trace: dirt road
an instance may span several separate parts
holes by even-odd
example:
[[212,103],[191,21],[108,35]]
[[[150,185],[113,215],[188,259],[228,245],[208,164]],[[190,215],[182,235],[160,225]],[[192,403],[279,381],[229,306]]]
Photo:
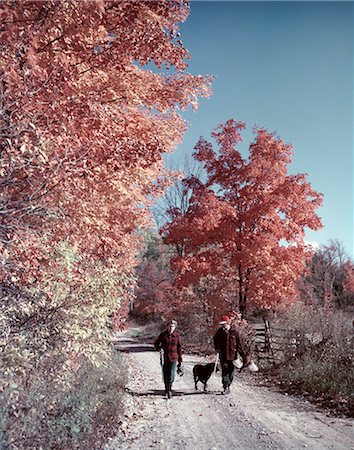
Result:
[[184,361],[185,372],[183,377],[176,376],[173,399],[168,400],[163,397],[163,385],[158,353],[154,351],[151,345],[141,345],[133,336],[137,334],[137,330],[131,329],[126,333],[118,338],[117,347],[123,352],[130,369],[130,378],[126,398],[128,409],[126,419],[122,424],[124,438],[118,437],[112,440],[107,450],[145,449],[152,448],[164,450],[177,449],[203,450],[252,449],[321,449],[354,450],[354,423],[352,419],[332,417],[319,410],[306,401],[281,394],[257,385],[254,378],[260,374],[240,373],[233,382],[231,395],[221,395],[221,379],[219,374],[208,383],[209,393],[194,390],[192,368],[195,363],[205,362],[202,358],[185,354]]

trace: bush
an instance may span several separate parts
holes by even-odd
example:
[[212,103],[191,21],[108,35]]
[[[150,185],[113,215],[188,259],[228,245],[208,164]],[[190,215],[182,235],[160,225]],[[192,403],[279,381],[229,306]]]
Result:
[[296,337],[296,346],[294,338],[288,347],[284,363],[279,366],[280,373],[282,377],[310,392],[323,394],[332,399],[344,398],[349,404],[354,405],[354,372],[353,327],[351,318],[343,312],[333,310],[327,311],[322,308],[299,304],[283,315],[277,324],[287,328],[289,333]]
[[[103,271],[102,277],[92,277],[76,291],[76,297],[66,295],[65,286],[60,290],[60,284],[51,283],[61,293],[52,298],[46,295],[39,288],[35,291],[0,284],[0,347],[1,351],[0,366],[0,449],[24,449],[45,448],[56,449],[99,448],[106,437],[116,429],[125,381],[124,369],[118,355],[113,353],[110,344],[109,314],[118,300],[110,293],[110,283],[104,284],[109,275]],[[100,283],[105,285],[104,297],[99,287]]]
[[3,391],[0,406],[1,423],[0,448],[22,449],[43,448],[58,449],[101,448],[109,436],[116,433],[123,408],[123,396],[126,379],[126,374],[122,366],[120,355],[112,351],[111,358],[103,363],[98,367],[94,365],[86,358],[80,358],[78,369],[68,377],[63,376],[60,365],[57,369],[57,375],[53,377],[47,376],[38,368],[35,377],[28,376],[25,383],[20,385],[12,381]]

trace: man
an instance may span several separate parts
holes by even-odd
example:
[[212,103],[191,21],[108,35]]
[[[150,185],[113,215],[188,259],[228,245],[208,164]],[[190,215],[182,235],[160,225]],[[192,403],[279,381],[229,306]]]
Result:
[[214,342],[215,350],[219,353],[222,375],[223,394],[230,394],[230,386],[233,380],[234,368],[233,360],[235,360],[237,353],[240,349],[240,342],[238,334],[235,327],[231,325],[231,319],[227,316],[222,316],[219,323],[221,326],[217,331],[214,337]]
[[156,349],[163,352],[163,359],[162,366],[165,389],[165,391],[167,398],[172,398],[172,385],[174,380],[177,362],[178,362],[178,370],[181,370],[182,358],[182,350],[179,333],[176,331],[177,323],[175,320],[170,320],[167,325],[167,329],[160,334],[154,344]]

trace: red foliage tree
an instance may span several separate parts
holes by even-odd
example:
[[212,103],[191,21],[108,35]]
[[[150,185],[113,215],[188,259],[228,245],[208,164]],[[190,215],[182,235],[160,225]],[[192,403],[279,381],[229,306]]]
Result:
[[146,247],[140,263],[136,270],[137,284],[135,291],[136,298],[135,299],[133,312],[134,316],[144,320],[151,319],[160,320],[167,317],[172,314],[171,307],[174,295],[172,281],[172,275],[169,269],[170,253],[169,255],[168,247],[161,242],[161,238],[153,233],[148,233],[145,237]]
[[[11,260],[5,257],[2,266],[3,272],[32,260],[30,273],[25,265],[20,272],[38,280],[38,272],[49,271],[50,261],[44,262],[53,242],[67,241],[78,249],[86,258],[111,260],[111,264],[130,270],[133,266],[138,242],[134,231],[146,222],[146,207],[159,192],[167,181],[163,169],[162,153],[171,151],[182,137],[186,125],[177,111],[191,105],[197,108],[197,97],[209,95],[210,78],[183,73],[189,56],[178,37],[178,23],[186,19],[190,8],[184,0],[170,0],[159,2],[51,0],[45,2],[31,1],[18,2],[8,1],[1,2],[1,68],[0,73],[1,127],[2,133],[0,179],[0,244],[3,255],[12,254]],[[151,72],[142,67],[149,62],[177,69],[169,75]],[[35,247],[42,258],[33,258]],[[44,230],[48,238],[43,243]]]
[[349,260],[345,262],[344,266],[345,276],[344,289],[347,293],[352,295],[353,297],[354,295],[354,265],[352,261]]
[[307,303],[325,307],[327,310],[335,307],[344,308],[353,302],[354,290],[353,264],[346,254],[342,244],[338,241],[332,241],[327,245],[318,248],[308,263],[307,269],[304,275],[299,281],[298,285],[301,299]]
[[304,270],[306,259],[310,252],[304,241],[305,226],[315,230],[321,228],[321,222],[315,211],[321,204],[321,195],[314,191],[304,175],[288,175],[287,167],[291,160],[291,146],[286,144],[278,137],[262,128],[255,129],[256,138],[250,146],[249,160],[244,160],[236,146],[242,141],[240,131],[246,127],[244,123],[231,120],[215,129],[212,135],[219,147],[219,153],[215,152],[211,143],[201,138],[195,148],[194,157],[204,164],[207,175],[205,183],[195,177],[189,178],[188,185],[194,189],[189,208],[185,214],[180,214],[176,210],[174,220],[162,229],[167,244],[178,244],[184,253],[171,262],[180,284],[197,283],[203,275],[213,274],[222,279],[234,280],[227,287],[239,296],[234,308],[239,307],[244,316],[248,307],[258,307],[273,308],[296,295],[295,282]]
[[[10,446],[19,440],[24,448],[49,446],[66,449],[79,444],[76,438],[69,443],[64,440],[70,427],[66,421],[67,407],[61,408],[61,401],[70,390],[77,396],[77,387],[82,385],[77,370],[84,360],[89,360],[97,366],[110,359],[109,318],[121,326],[132,294],[133,273],[140,245],[137,230],[149,220],[148,208],[168,181],[169,175],[163,168],[162,153],[171,151],[182,138],[186,126],[178,111],[189,106],[196,108],[198,96],[209,96],[211,78],[191,75],[185,72],[188,54],[178,36],[178,24],[187,18],[189,7],[185,0],[144,1],[108,0],[29,0],[19,1],[5,0],[0,2],[0,274],[2,301],[0,323],[6,334],[0,363],[2,400],[0,408],[7,420],[2,433],[4,445]],[[83,420],[84,426],[74,419],[76,428],[98,430],[93,425],[101,409],[89,399],[93,409]],[[155,64],[158,70],[146,70],[147,63]],[[62,424],[56,431],[53,422],[54,418]],[[107,408],[101,397],[99,403]]]

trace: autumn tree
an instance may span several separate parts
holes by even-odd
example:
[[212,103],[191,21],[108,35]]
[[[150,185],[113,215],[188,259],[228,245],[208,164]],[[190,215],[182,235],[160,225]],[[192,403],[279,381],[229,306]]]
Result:
[[[174,175],[173,184],[165,186],[163,195],[159,198],[157,200],[153,208],[153,213],[157,228],[160,230],[166,222],[172,221],[175,213],[179,214],[187,212],[190,200],[192,194],[192,190],[185,181],[193,175],[199,178],[203,178],[203,170],[200,163],[190,156],[186,156],[181,164],[174,159],[171,159],[166,165],[167,169]],[[177,245],[175,249],[179,255],[182,250]]]
[[321,228],[321,222],[315,211],[321,204],[321,195],[313,190],[303,174],[288,175],[288,166],[291,161],[292,148],[278,137],[262,128],[254,128],[255,140],[250,145],[249,159],[244,159],[237,147],[242,140],[241,132],[245,127],[244,123],[230,120],[215,129],[212,134],[219,148],[216,152],[211,142],[201,138],[195,147],[194,157],[203,164],[208,177],[204,182],[196,177],[190,177],[187,183],[194,190],[187,213],[177,212],[173,221],[165,225],[163,232],[166,243],[183,246],[183,254],[171,261],[177,283],[182,285],[195,284],[204,276],[211,274],[216,275],[222,280],[228,280],[228,289],[237,294],[237,301],[232,307],[240,309],[243,315],[254,307],[273,308],[294,297],[296,293],[295,282],[304,270],[306,261],[310,253],[304,239],[306,227],[315,230]]
[[171,253],[169,247],[162,243],[161,237],[157,233],[155,229],[148,232],[144,233],[144,247],[139,264],[136,270],[136,284],[134,305],[132,309],[132,315],[140,320],[144,321],[152,319],[156,321],[162,320],[172,313],[171,308],[171,302],[174,292],[172,284],[172,274],[169,268]]
[[314,254],[308,263],[306,272],[299,280],[298,285],[301,297],[306,303],[319,306],[328,309],[335,307],[344,308],[352,303],[354,298],[353,273],[353,264],[349,257],[345,253],[343,246],[340,242],[334,240],[316,250]]
[[[208,95],[208,79],[183,73],[188,53],[177,36],[178,22],[187,18],[188,6],[182,1],[150,2],[81,2],[77,1],[17,2],[2,2],[2,38],[1,71],[2,126],[4,138],[2,142],[2,187],[1,233],[3,246],[17,235],[22,235],[39,226],[49,226],[54,239],[66,239],[94,257],[122,254],[133,241],[132,232],[145,218],[135,206],[158,194],[163,176],[161,154],[172,150],[181,139],[186,126],[176,110],[197,105],[197,95]],[[175,66],[177,70],[171,76],[152,72],[141,67],[152,60],[157,66]]]
[[[53,293],[51,283],[61,269],[51,256],[53,245],[65,242],[79,253],[73,265],[75,276],[71,277],[72,291],[76,290],[89,271],[87,261],[94,260],[109,267],[118,279],[131,275],[140,245],[135,230],[146,224],[148,219],[147,209],[166,184],[168,175],[163,169],[162,153],[171,151],[182,137],[186,125],[177,111],[191,105],[197,108],[197,96],[209,94],[209,78],[183,73],[189,54],[178,37],[178,23],[186,19],[189,9],[185,1],[143,2],[83,2],[79,1],[17,2],[6,1],[1,3],[2,30],[1,74],[1,125],[3,130],[1,148],[1,276],[23,284],[39,286],[50,298]],[[168,75],[143,69],[148,62],[175,69]]]
[[344,291],[348,293],[351,297],[353,303],[354,300],[354,265],[353,261],[349,260],[347,260],[344,265],[345,278],[344,281]]
[[[16,426],[12,415],[3,427],[8,443],[23,430],[24,420],[34,428],[20,437],[23,445],[29,447],[48,445],[46,432],[55,428],[42,429],[44,417],[60,417],[59,399],[67,382],[74,389],[78,380],[76,376],[86,360],[98,366],[109,357],[107,320],[113,315],[118,325],[124,320],[132,291],[133,273],[140,247],[137,230],[150,220],[148,208],[169,181],[169,173],[163,169],[162,153],[171,151],[181,140],[186,127],[178,111],[191,106],[196,109],[198,97],[210,95],[210,78],[185,73],[189,56],[179,37],[178,25],[188,17],[189,5],[183,0],[149,1],[101,1],[58,0],[17,2],[4,0],[0,6],[1,27],[0,72],[0,279],[5,292],[0,321],[5,341],[1,370],[7,376],[2,379],[2,411],[17,411]],[[52,396],[43,398],[34,396],[35,378],[52,387]],[[51,448],[68,448],[68,443],[58,440]],[[146,70],[147,63],[155,64],[156,70]],[[21,406],[30,404],[30,414]],[[63,429],[71,429],[64,420]]]
[[[235,292],[229,292],[227,288],[228,282],[225,278],[222,280],[214,275],[210,274],[197,283],[180,289],[175,286],[170,291],[170,298],[165,298],[159,305],[161,312],[168,313],[179,319],[183,330],[184,338],[200,347],[208,343],[208,338],[219,318],[220,310],[231,310],[235,302]],[[176,216],[187,213],[189,208],[193,190],[186,181],[192,176],[204,179],[205,173],[200,162],[190,156],[186,157],[181,161],[170,159],[167,165],[168,169],[176,174],[176,179],[172,186],[167,186],[162,197],[158,199],[154,207],[154,216],[159,232],[163,229],[165,223],[173,221]],[[171,258],[184,255],[183,242],[176,242],[172,245],[165,245]]]

